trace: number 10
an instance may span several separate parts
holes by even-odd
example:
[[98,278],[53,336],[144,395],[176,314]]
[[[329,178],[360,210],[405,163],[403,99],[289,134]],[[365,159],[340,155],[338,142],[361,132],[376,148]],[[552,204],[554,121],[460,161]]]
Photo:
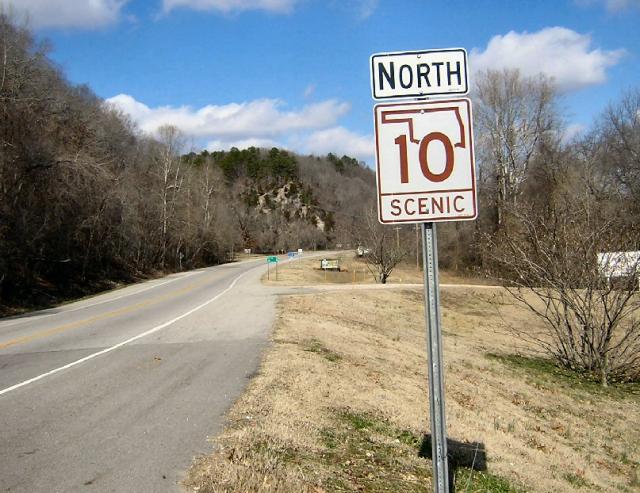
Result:
[[[418,155],[420,166],[422,173],[427,180],[434,182],[441,182],[447,179],[453,173],[454,159],[454,151],[452,143],[448,136],[440,132],[431,132],[424,137],[420,142]],[[430,168],[428,160],[428,145],[435,140],[440,141],[444,147],[445,153],[445,165],[444,170],[440,173],[433,173]],[[399,135],[394,142],[399,146],[400,160],[400,169],[401,183],[409,183],[407,139],[407,135]]]

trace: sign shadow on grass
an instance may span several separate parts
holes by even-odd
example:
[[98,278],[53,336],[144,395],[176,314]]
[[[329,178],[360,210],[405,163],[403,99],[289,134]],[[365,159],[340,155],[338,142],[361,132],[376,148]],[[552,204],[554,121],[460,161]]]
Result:
[[[457,469],[462,468],[468,468],[477,471],[487,471],[486,452],[485,444],[478,442],[462,442],[447,438],[448,475],[449,489],[449,493],[455,493],[455,477]],[[425,458],[432,459],[432,443],[430,434],[426,434],[423,438],[419,452],[419,456]]]

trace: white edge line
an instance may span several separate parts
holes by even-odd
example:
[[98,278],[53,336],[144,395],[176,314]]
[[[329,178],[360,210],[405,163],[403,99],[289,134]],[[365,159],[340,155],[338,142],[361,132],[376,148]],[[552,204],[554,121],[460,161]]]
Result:
[[218,299],[232,289],[241,278],[253,269],[250,269],[236,277],[227,288],[214,297],[177,317],[153,328],[110,347],[89,355],[58,368],[52,370],[4,389],[0,390],[0,395],[2,395],[50,376],[62,371],[73,367],[92,359],[115,350],[121,347],[158,331],[192,314]]

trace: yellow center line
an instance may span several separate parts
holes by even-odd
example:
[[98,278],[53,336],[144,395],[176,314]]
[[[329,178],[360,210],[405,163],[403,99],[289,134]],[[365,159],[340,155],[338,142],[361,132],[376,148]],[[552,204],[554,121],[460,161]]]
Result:
[[198,283],[190,284],[183,288],[158,297],[153,298],[133,305],[75,322],[62,325],[48,329],[26,336],[16,338],[0,343],[0,350],[13,346],[29,342],[65,332],[69,330],[75,329],[91,323],[112,318],[129,313],[148,306],[154,305],[192,291],[205,284],[209,281],[205,281]]

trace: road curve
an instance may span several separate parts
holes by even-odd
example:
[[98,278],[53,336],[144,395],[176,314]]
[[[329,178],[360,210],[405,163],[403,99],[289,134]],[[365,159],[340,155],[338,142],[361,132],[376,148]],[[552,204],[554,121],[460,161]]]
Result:
[[265,269],[262,261],[236,263],[178,274],[126,288],[69,305],[0,321],[0,492],[149,492],[180,491],[179,481],[194,457],[211,449],[205,438],[221,429],[223,415],[256,370],[274,318],[278,290],[266,288],[258,281]]

